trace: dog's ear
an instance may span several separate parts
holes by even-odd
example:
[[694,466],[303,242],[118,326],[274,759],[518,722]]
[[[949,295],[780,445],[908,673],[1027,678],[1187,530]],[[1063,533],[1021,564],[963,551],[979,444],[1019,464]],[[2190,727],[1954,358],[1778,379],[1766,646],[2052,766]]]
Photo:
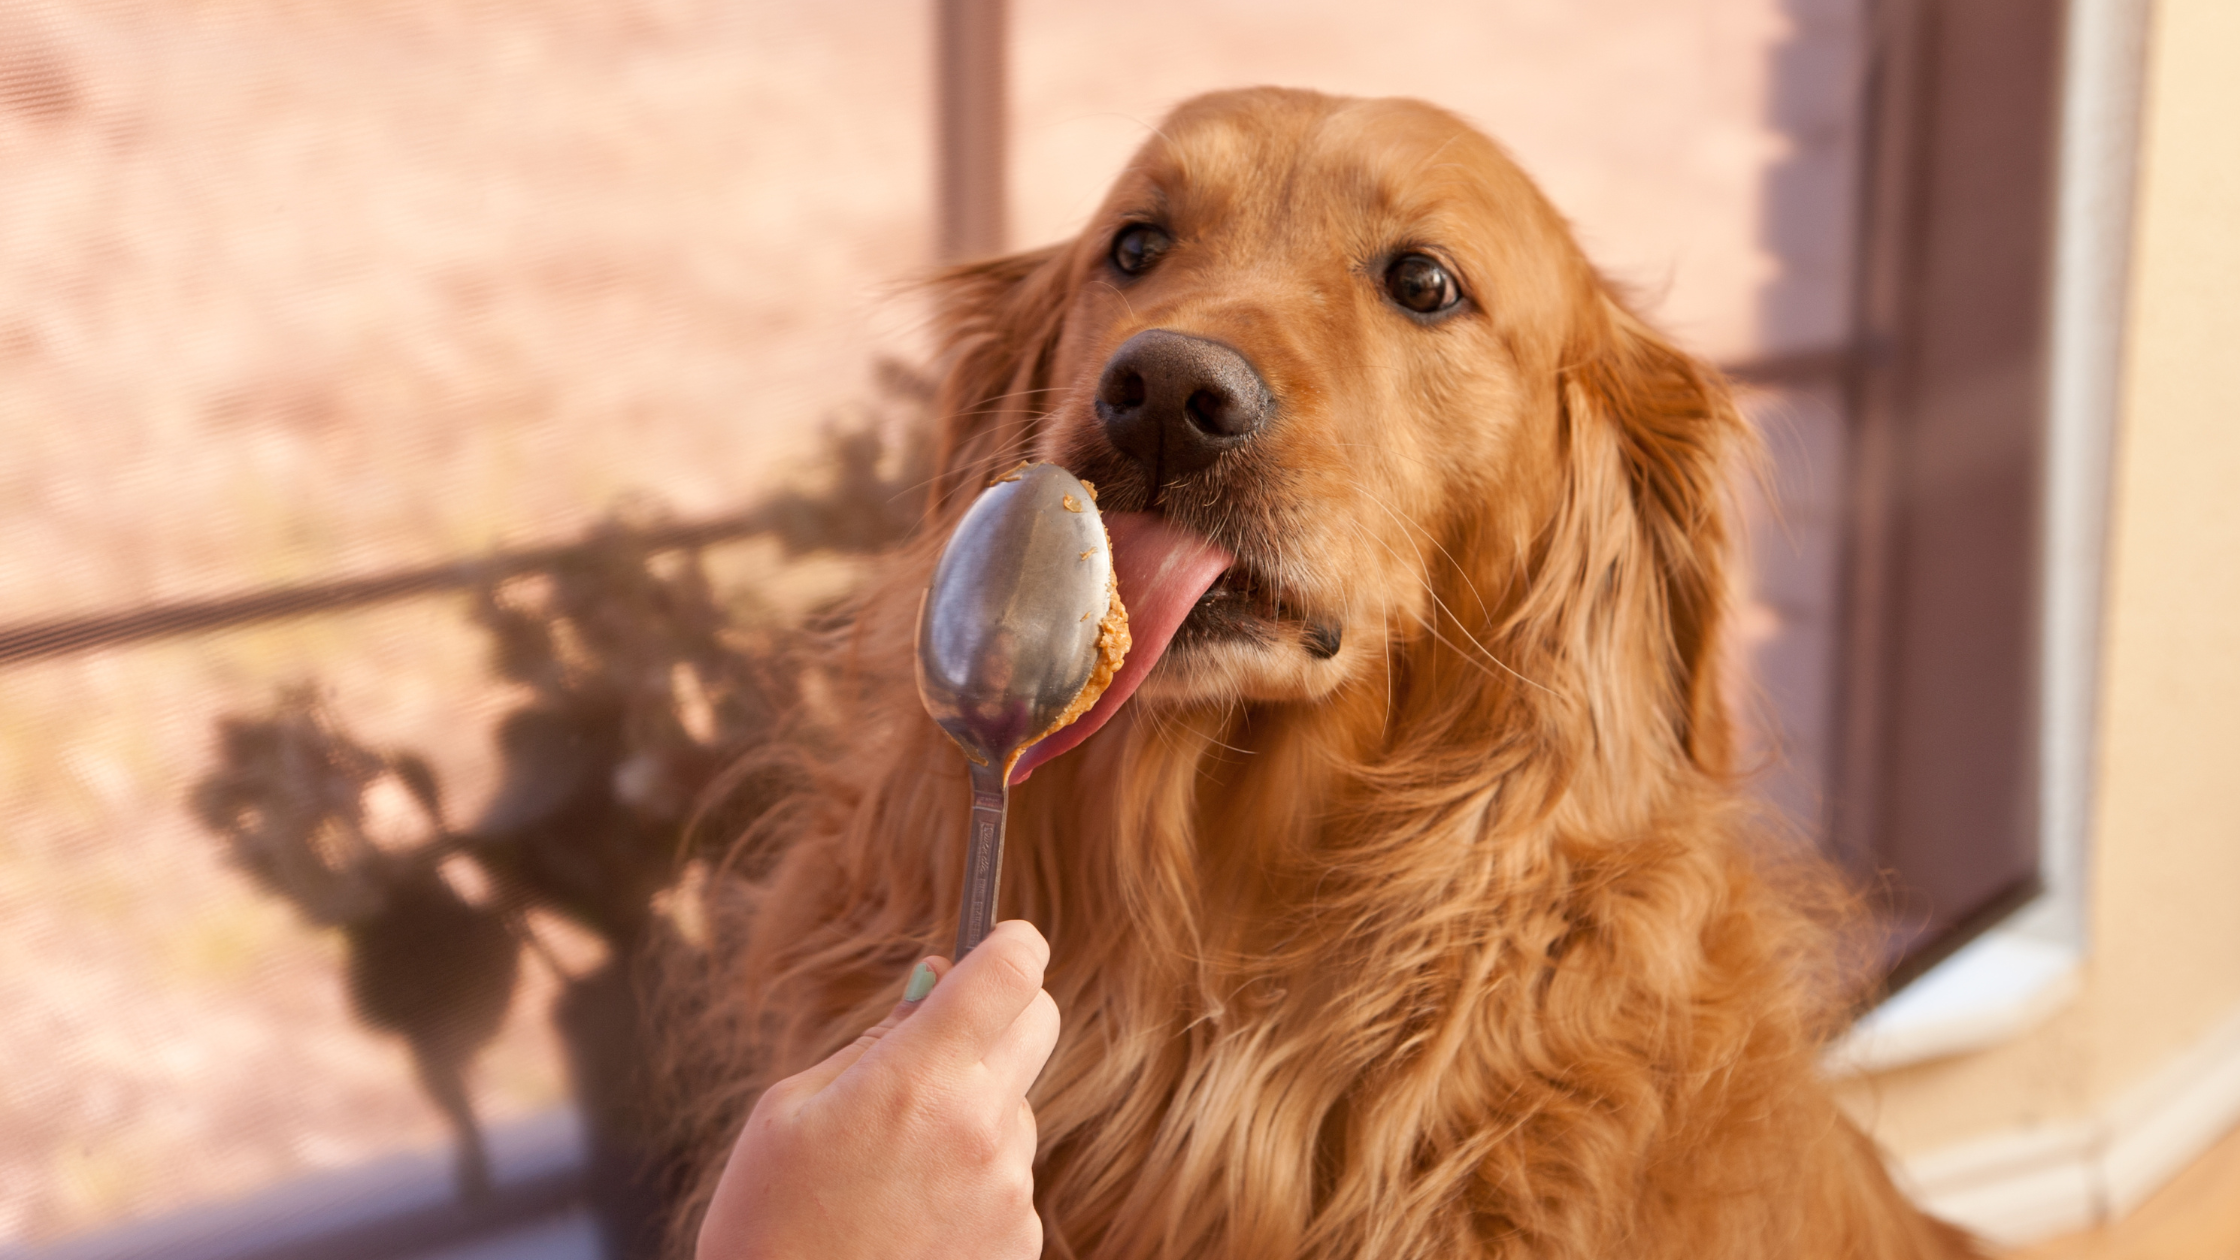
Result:
[[1623,642],[1604,642],[1603,666],[1646,665],[1663,676],[1653,684],[1671,718],[1678,747],[1703,769],[1722,774],[1730,768],[1730,732],[1718,661],[1729,540],[1728,479],[1749,450],[1749,438],[1726,383],[1716,370],[1681,352],[1599,287],[1560,372],[1560,412],[1573,498],[1565,514],[1575,528],[1598,519],[1606,529],[1623,519],[1626,537],[1578,545],[1579,576],[1596,584],[1584,602],[1600,607],[1607,620],[1601,632],[1639,644],[1646,637],[1660,661],[1644,661]]
[[945,372],[937,398],[940,427],[929,511],[937,519],[967,503],[998,465],[1026,458],[1033,446],[1041,418],[1050,407],[1051,363],[1072,291],[1066,246],[1062,245],[954,267],[940,274],[934,282]]

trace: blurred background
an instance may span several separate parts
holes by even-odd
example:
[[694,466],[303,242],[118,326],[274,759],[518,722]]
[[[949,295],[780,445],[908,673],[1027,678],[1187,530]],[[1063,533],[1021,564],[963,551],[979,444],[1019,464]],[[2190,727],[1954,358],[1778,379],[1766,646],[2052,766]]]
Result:
[[[2128,298],[2145,48],[2215,6],[2084,0],[1422,0],[1372,7],[1327,0],[1148,0],[1122,8],[1041,0],[77,0],[0,0],[0,1064],[0,1256],[642,1255],[649,1139],[631,1126],[629,961],[655,937],[694,931],[679,873],[758,789],[719,775],[801,683],[763,670],[766,645],[846,591],[868,556],[910,528],[929,345],[916,280],[942,262],[1066,237],[1168,106],[1201,90],[1265,82],[1436,101],[1501,139],[1654,321],[1738,378],[1773,465],[1754,490],[1738,694],[1767,798],[1874,890],[1887,914],[1893,1000],[1841,1063],[1863,1117],[1910,1160],[2078,1115],[2181,1052],[2240,1065],[2240,1036],[2207,1030],[2240,1000],[2204,997],[2105,1080],[2062,1056],[1961,1123],[1930,1122],[1966,1061],[2093,1003],[2091,871],[2109,476]],[[2169,1177],[2026,1194],[1969,1162],[1923,1196],[2003,1238],[2025,1241],[2119,1217]],[[2240,1113],[2238,1090],[2207,1128],[2156,1158],[2187,1165]],[[2195,942],[2216,986],[2240,965]]]

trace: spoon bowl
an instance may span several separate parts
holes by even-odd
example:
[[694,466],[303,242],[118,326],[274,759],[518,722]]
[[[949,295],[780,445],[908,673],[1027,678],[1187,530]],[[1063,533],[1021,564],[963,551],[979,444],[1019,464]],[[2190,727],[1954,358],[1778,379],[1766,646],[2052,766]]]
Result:
[[921,701],[968,758],[974,796],[971,847],[955,958],[960,958],[992,928],[1010,770],[1021,752],[1063,722],[1095,672],[1114,589],[1110,546],[1090,488],[1056,464],[1028,464],[996,480],[969,508],[945,546],[919,609],[916,672]]

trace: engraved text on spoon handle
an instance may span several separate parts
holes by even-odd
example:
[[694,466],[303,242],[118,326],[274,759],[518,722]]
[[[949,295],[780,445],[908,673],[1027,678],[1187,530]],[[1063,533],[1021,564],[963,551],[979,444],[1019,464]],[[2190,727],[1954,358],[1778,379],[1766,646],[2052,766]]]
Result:
[[1002,766],[970,766],[973,794],[966,865],[954,959],[959,961],[993,929],[1001,870],[1003,837],[1009,790]]

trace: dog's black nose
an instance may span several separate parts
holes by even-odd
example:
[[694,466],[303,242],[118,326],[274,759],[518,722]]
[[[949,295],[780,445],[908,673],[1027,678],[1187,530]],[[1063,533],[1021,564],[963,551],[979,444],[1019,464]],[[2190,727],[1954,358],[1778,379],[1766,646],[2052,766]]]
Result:
[[1112,444],[1144,468],[1155,494],[1161,485],[1208,466],[1222,452],[1250,440],[1271,419],[1275,401],[1252,364],[1240,351],[1215,341],[1162,329],[1136,333],[1115,352],[1105,367],[1096,392],[1096,410]]

